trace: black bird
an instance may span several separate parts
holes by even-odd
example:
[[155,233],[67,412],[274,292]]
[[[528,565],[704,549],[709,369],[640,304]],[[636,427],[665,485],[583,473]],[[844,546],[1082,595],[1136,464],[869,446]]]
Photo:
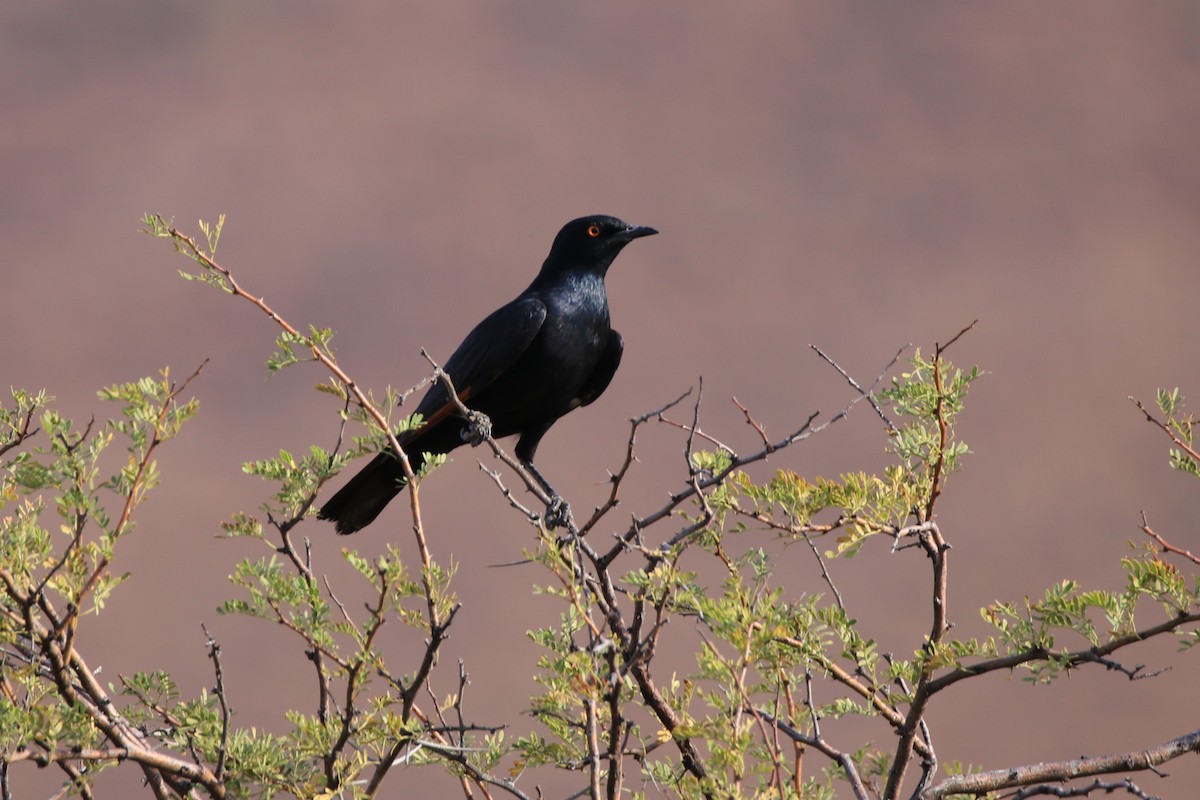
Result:
[[[546,519],[553,528],[569,519],[569,507],[532,464],[541,438],[560,417],[597,399],[609,385],[622,357],[623,340],[611,327],[604,278],[620,250],[633,239],[658,233],[654,228],[631,225],[611,216],[589,216],[570,221],[560,230],[536,279],[515,299],[492,313],[474,328],[443,366],[464,405],[489,417],[493,437],[520,435],[514,453],[552,498]],[[338,534],[350,534],[370,524],[405,485],[403,471],[397,456],[386,450],[375,457],[318,511],[319,518],[335,521]],[[415,411],[424,421],[421,427],[399,437],[414,472],[423,465],[423,453],[444,454],[479,436],[457,409],[441,381],[429,390]]]

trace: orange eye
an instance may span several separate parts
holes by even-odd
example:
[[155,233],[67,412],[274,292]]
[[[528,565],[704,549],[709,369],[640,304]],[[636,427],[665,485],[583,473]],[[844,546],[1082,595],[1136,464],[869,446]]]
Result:
[[599,226],[594,224],[588,227],[587,232],[588,236],[592,238],[596,238],[600,236],[601,230]]

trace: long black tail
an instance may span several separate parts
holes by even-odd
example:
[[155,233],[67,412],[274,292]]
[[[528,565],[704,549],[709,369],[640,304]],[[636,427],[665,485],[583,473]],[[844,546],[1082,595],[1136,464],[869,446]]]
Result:
[[[373,522],[384,508],[404,488],[405,480],[402,467],[398,459],[388,452],[382,452],[373,459],[329,500],[318,511],[318,518],[333,521],[338,534],[345,535],[353,533]],[[412,469],[419,470],[422,462],[420,454],[409,454]]]

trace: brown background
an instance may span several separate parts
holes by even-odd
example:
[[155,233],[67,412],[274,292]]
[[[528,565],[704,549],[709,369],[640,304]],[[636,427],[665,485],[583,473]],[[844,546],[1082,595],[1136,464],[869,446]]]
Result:
[[[243,461],[335,439],[335,416],[310,367],[263,382],[275,330],[254,310],[174,277],[182,262],[166,245],[136,234],[142,212],[160,211],[184,225],[229,214],[221,259],[293,322],[333,326],[344,367],[366,384],[408,386],[424,375],[420,346],[444,358],[473,323],[528,283],[561,222],[584,213],[612,213],[663,231],[622,254],[609,278],[614,320],[628,344],[624,365],[602,401],[562,422],[543,444],[538,463],[580,510],[603,497],[605,471],[619,464],[629,417],[663,404],[704,375],[703,427],[743,451],[756,442],[728,398],[743,400],[776,437],[817,409],[833,413],[851,397],[846,384],[806,348],[815,342],[868,382],[906,341],[929,347],[981,319],[950,355],[989,371],[973,392],[960,431],[975,452],[942,501],[940,522],[953,545],[951,615],[962,635],[982,633],[977,608],[999,597],[1017,601],[1064,577],[1115,589],[1143,508],[1159,531],[1195,550],[1196,483],[1168,471],[1163,440],[1125,399],[1177,384],[1199,397],[1193,314],[1200,192],[1200,9],[1192,3],[819,4],[799,3],[408,3],[385,7],[146,3],[6,3],[0,10],[0,261],[4,285],[0,383],[50,390],[66,414],[108,416],[93,391],[170,366],[179,377],[212,358],[196,388],[202,415],[160,457],[164,479],[119,555],[131,578],[83,637],[85,651],[107,680],[140,669],[169,668],[189,695],[212,681],[199,624],[219,635],[238,723],[280,731],[286,707],[313,708],[312,678],[297,641],[264,624],[216,616],[234,562],[261,550],[212,539],[219,520],[260,503],[266,485],[239,472]],[[1171,672],[1146,682],[1088,669],[1048,690],[997,674],[943,698],[929,717],[939,757],[989,768],[1148,746],[1196,728],[1195,665],[1165,641],[1128,659]],[[422,493],[437,556],[457,561],[463,608],[435,685],[449,693],[459,656],[474,676],[467,707],[479,722],[508,721],[519,736],[536,654],[523,632],[556,619],[556,607],[531,595],[534,570],[488,568],[519,557],[531,535],[474,465],[482,451],[461,451]],[[885,650],[911,654],[927,624],[928,567],[914,551],[892,556],[882,540],[834,572],[850,606]],[[846,423],[770,462],[810,475],[879,468],[886,460],[879,423],[860,407]],[[682,478],[679,433],[663,426],[645,432],[645,459],[623,514],[651,511]],[[1163,797],[1191,797],[1200,773],[1193,757],[1136,780]],[[393,540],[412,555],[401,503],[351,544],[371,555]],[[410,770],[392,778],[394,796],[454,792],[439,773]],[[348,587],[329,525],[306,524],[319,564]],[[822,591],[815,565],[796,550],[779,565],[798,591]],[[840,747],[890,739],[880,726],[826,729]],[[397,628],[386,644],[399,669],[417,643]],[[540,776],[554,797],[578,780]],[[47,782],[23,766],[17,789]]]

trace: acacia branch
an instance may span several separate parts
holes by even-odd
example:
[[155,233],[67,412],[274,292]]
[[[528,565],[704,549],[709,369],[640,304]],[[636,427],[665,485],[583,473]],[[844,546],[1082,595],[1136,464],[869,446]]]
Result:
[[955,795],[983,795],[1004,789],[1070,780],[1098,775],[1146,770],[1151,769],[1187,753],[1200,752],[1200,729],[1145,750],[1054,762],[1048,762],[950,777],[920,794],[921,800],[937,800]]
[[[242,298],[254,305],[289,335],[306,345],[315,360],[323,365],[353,396],[357,405],[370,417],[387,437],[389,443],[401,463],[406,477],[415,494],[414,474],[406,453],[400,446],[385,416],[369,399],[358,384],[337,364],[331,353],[307,337],[269,306],[263,297],[258,297],[244,290],[229,270],[217,262],[196,243],[195,239],[181,232],[159,215],[151,215],[157,230],[163,231],[159,236],[170,238],[178,250],[194,260],[206,270],[219,276],[225,283],[226,290],[233,296]],[[419,520],[419,511],[415,514]]]
[[[942,369],[944,352],[977,324],[977,319],[961,330],[945,344],[937,343],[933,360],[933,374],[936,402],[934,413],[938,428],[938,445],[933,467],[928,499],[924,507],[919,510],[918,521],[929,525],[929,530],[919,534],[921,543],[932,562],[932,620],[930,633],[922,650],[929,652],[940,643],[948,627],[948,546],[935,522],[935,506],[944,486],[950,429],[950,419],[946,407],[946,393]],[[912,751],[932,694],[930,690],[931,673],[924,668],[917,682],[889,771],[883,797],[887,800],[895,800],[903,784]]]
[[0,445],[0,457],[13,448],[20,446],[29,438],[35,435],[41,429],[32,427],[34,417],[39,408],[36,403],[27,409],[19,424],[11,427],[13,439]]
[[857,800],[870,800],[871,796],[858,773],[856,765],[850,755],[835,748],[822,738],[818,731],[813,735],[806,735],[791,725],[777,717],[765,709],[757,708],[754,712],[775,727],[788,738],[820,752],[841,767]]
[[[420,664],[407,685],[391,681],[400,690],[403,720],[415,714],[427,727],[429,722],[414,705],[417,693],[428,680],[443,642],[459,608],[456,604],[444,611],[440,608],[432,580],[433,564],[423,524],[419,499],[419,480],[414,473],[409,458],[387,418],[352,378],[338,365],[331,352],[317,338],[304,335],[267,304],[264,299],[246,291],[229,270],[221,265],[194,240],[155,215],[147,218],[147,226],[154,235],[172,239],[176,249],[198,263],[221,289],[254,305],[284,331],[289,340],[309,349],[313,360],[321,364],[344,389],[347,407],[352,401],[384,435],[388,446],[400,463],[409,491],[412,528],[421,563],[421,583],[430,635]],[[338,740],[326,759],[326,776],[332,789],[336,782],[331,759],[349,743],[356,713],[356,697],[361,688],[359,678],[368,661],[362,659],[349,661],[341,658],[291,623],[275,604],[270,603],[278,621],[301,636],[309,646],[310,657],[317,670],[321,696],[320,706],[322,719],[328,719],[331,694],[322,658],[328,658],[347,672],[345,706],[339,713],[342,724]],[[383,615],[389,587],[381,572],[378,602],[369,610],[372,622],[368,624],[361,650],[366,653],[384,621]],[[311,581],[315,580],[307,558],[301,559],[288,538],[288,531],[307,511],[306,505],[297,517],[278,526],[283,537],[284,552],[300,572]],[[512,784],[492,779],[469,766],[461,755],[451,759],[462,767],[487,796],[484,784],[491,783],[523,797]],[[384,776],[396,758],[387,758],[380,764],[368,785],[368,795],[377,794]],[[435,377],[444,381],[450,395],[462,406],[449,377],[435,365]],[[445,739],[422,745],[444,755],[454,749]],[[410,740],[403,738],[395,743],[393,755],[397,756]],[[469,797],[470,790],[464,778],[464,789]]]
[[1056,661],[1069,668],[1089,663],[1097,663],[1117,650],[1163,634],[1173,632],[1183,625],[1200,622],[1200,612],[1181,613],[1164,622],[1111,640],[1104,645],[1055,655],[1043,648],[1037,647],[1009,655],[992,659],[968,666],[955,669],[929,682],[929,694],[935,694],[964,679],[1000,670],[1009,670],[1030,662],[1048,659],[1053,656]]
[[1174,545],[1169,542],[1149,526],[1145,513],[1143,511],[1141,530],[1147,535],[1154,539],[1161,549],[1162,552],[1173,553],[1189,560],[1195,564],[1200,565],[1200,558],[1189,551]]
[[896,364],[900,357],[912,344],[908,343],[900,348],[869,388],[864,390],[858,382],[842,367],[828,355],[815,345],[809,346],[818,356],[829,364],[862,396],[866,398],[876,413],[886,425],[892,434],[898,433],[899,429],[886,415],[875,398],[873,392],[875,387],[886,373]]
[[595,510],[592,516],[579,530],[579,536],[586,536],[591,530],[608,512],[619,504],[619,488],[636,458],[635,451],[636,436],[640,426],[652,419],[667,422],[665,412],[682,402],[692,391],[691,387],[688,390],[675,399],[658,408],[630,420],[630,430],[624,458],[616,473],[610,473],[611,490],[609,496],[602,505]]
[[1143,414],[1148,422],[1154,425],[1164,432],[1171,440],[1176,445],[1189,455],[1196,462],[1200,463],[1200,452],[1195,449],[1187,442],[1181,438],[1171,429],[1169,425],[1163,422],[1156,417],[1141,402],[1130,395],[1127,399],[1134,404]]
[[618,542],[599,560],[606,567],[629,545],[634,542],[645,528],[669,516],[685,501],[697,496],[707,489],[721,484],[735,471],[745,466],[765,459],[776,452],[825,429],[845,417],[861,397],[850,402],[847,407],[823,424],[813,427],[812,423],[820,413],[814,411],[797,431],[751,455],[743,458],[734,458],[728,466],[716,474],[704,479],[694,475],[685,488],[671,495],[663,507],[643,517],[635,519],[627,531],[618,537]]

